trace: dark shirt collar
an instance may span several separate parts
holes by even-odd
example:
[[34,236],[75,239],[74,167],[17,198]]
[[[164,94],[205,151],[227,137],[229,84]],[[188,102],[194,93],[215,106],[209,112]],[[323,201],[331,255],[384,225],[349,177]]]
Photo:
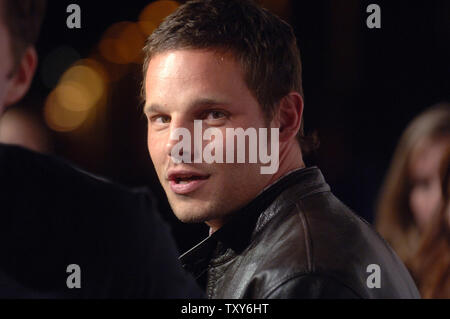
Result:
[[317,191],[318,189],[329,190],[329,186],[326,183],[320,171],[317,167],[310,167],[296,170],[288,174],[281,178],[259,194],[255,199],[241,209],[235,212],[228,222],[218,230],[204,240],[182,255],[179,259],[185,268],[197,277],[201,276],[213,258],[215,262],[223,262],[241,252],[247,247],[253,237],[272,219],[275,214],[264,214],[268,207],[286,190],[297,184],[293,196],[306,196],[308,193]]

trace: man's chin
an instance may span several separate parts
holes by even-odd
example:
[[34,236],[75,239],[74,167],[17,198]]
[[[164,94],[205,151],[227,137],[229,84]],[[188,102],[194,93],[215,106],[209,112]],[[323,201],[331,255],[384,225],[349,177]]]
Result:
[[171,205],[173,211],[175,215],[181,222],[186,223],[203,223],[220,214],[221,213],[204,207],[202,208],[197,205]]
[[204,223],[207,219],[205,216],[199,215],[200,216],[190,213],[176,213],[175,211],[175,216],[182,222],[188,224],[200,223]]

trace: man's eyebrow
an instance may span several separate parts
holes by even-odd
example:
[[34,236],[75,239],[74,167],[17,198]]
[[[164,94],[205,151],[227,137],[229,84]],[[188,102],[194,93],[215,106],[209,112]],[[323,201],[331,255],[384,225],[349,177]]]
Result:
[[162,112],[163,107],[159,104],[155,103],[150,103],[152,104],[147,104],[145,105],[143,110],[144,114],[147,114],[151,112],[158,113]]
[[198,107],[209,106],[224,105],[228,104],[225,100],[213,98],[201,98],[197,99],[191,103],[190,107]]
[[[225,101],[226,100],[211,98],[199,98],[190,103],[189,108],[195,108],[207,106],[225,105],[230,104]],[[152,113],[164,113],[164,107],[157,103],[151,103],[145,105],[143,110],[145,114]]]

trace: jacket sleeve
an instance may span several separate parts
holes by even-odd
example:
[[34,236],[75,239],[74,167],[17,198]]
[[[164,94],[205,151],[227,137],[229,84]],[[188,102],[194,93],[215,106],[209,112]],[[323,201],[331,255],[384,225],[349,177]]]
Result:
[[294,276],[270,289],[262,298],[273,299],[360,299],[361,297],[354,290],[335,279],[326,275],[308,274],[302,274],[300,275]]

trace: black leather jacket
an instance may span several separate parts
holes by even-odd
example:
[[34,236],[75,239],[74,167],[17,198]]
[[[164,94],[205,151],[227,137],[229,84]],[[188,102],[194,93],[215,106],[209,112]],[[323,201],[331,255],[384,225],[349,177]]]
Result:
[[[421,298],[409,273],[397,256],[369,224],[357,216],[331,193],[319,169],[315,167],[311,167],[292,172],[264,191],[248,205],[236,213],[227,224],[180,257],[182,263],[187,270],[194,274],[200,284],[205,287],[208,298]],[[374,276],[378,276],[379,289],[370,285],[377,282]],[[379,266],[378,272],[367,266],[372,264]]]

